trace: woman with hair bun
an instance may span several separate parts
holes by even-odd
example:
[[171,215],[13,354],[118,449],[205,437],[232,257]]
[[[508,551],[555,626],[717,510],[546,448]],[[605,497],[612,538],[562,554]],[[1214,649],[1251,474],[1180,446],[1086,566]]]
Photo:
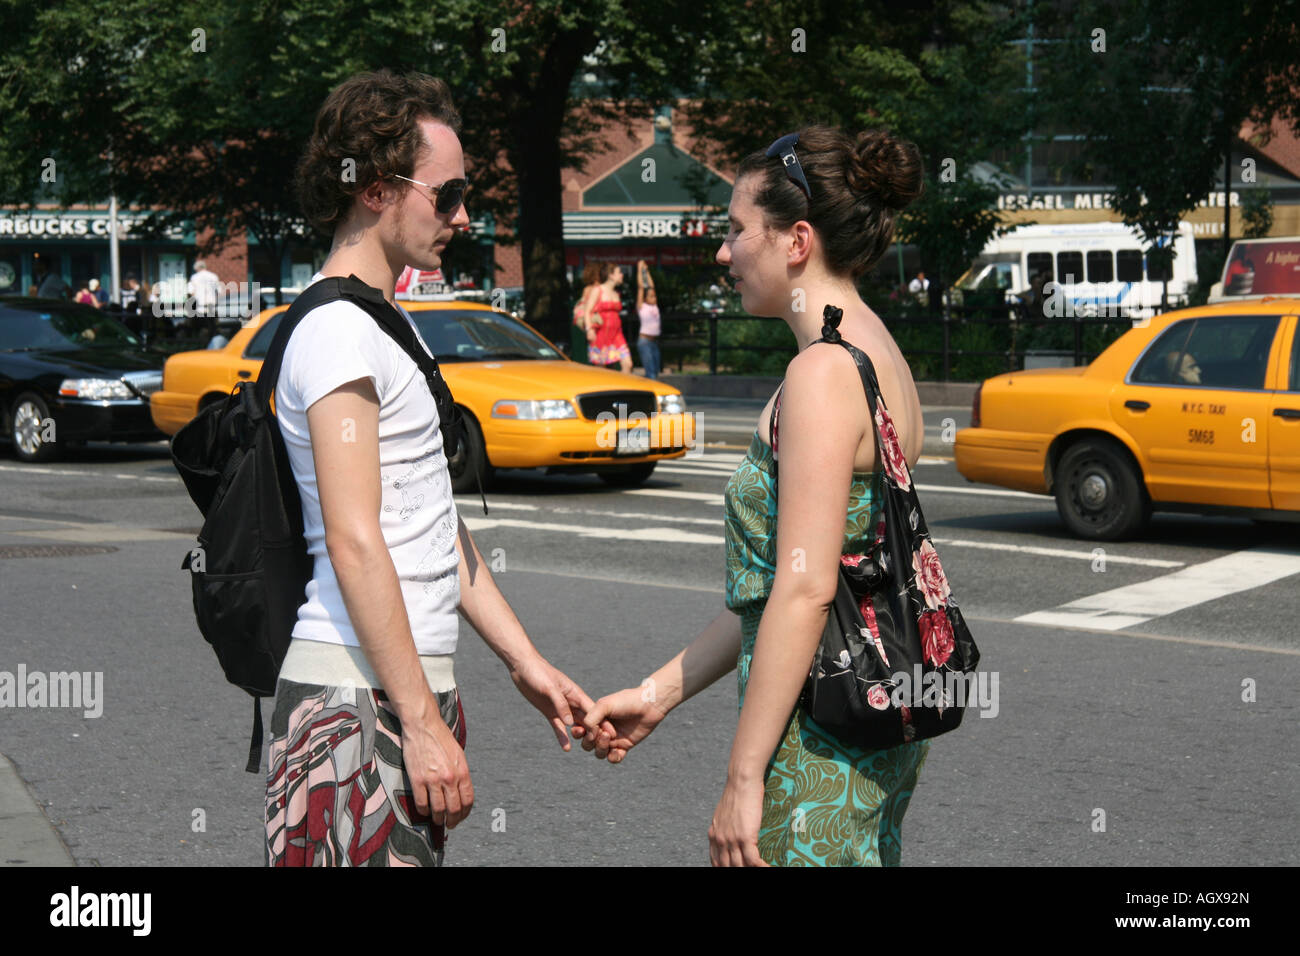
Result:
[[[843,347],[820,343],[825,306],[843,309],[838,333],[871,358],[909,468],[921,455],[924,433],[920,402],[906,361],[882,322],[858,295],[855,282],[879,259],[891,240],[898,213],[923,192],[922,160],[915,145],[878,128],[853,135],[827,126],[807,126],[746,157],[739,167],[729,208],[730,230],[717,254],[751,315],[783,317],[800,347],[788,366],[784,383],[765,407],[747,454],[726,486],[726,606],[693,643],[639,686],[605,697],[586,716],[584,748],[617,763],[677,705],[736,668],[741,707],[724,790],[709,829],[709,852],[714,865],[898,865],[901,855],[901,822],[931,743],[927,739],[873,752],[849,744],[812,720],[798,702],[836,590],[839,566],[870,550],[881,523],[881,471],[874,424],[855,362]],[[601,734],[598,724],[608,718],[618,735]],[[865,615],[870,627],[875,618],[868,602]]]

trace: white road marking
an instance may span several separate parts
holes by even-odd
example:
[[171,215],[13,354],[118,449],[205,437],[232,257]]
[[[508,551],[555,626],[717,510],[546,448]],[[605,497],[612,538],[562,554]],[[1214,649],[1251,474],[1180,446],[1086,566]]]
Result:
[[1103,630],[1119,630],[1238,592],[1253,589],[1300,572],[1300,550],[1264,546],[1242,550],[1146,581],[1104,591],[1046,610],[1015,617],[1014,622],[1060,626],[1080,626]]
[[621,494],[681,499],[698,501],[709,504],[720,506],[724,504],[724,496],[720,493],[695,492],[667,489],[659,489],[640,488],[626,490]]
[[[1224,648],[1290,656],[1300,656],[1300,649],[1267,646],[1140,632],[1103,632],[1098,629],[1076,625],[1059,625],[1066,628],[1086,633],[1106,633],[1125,638]],[[561,571],[549,568],[511,567],[511,572],[528,573],[611,583],[621,585],[627,584],[625,578],[580,572]],[[682,583],[638,580],[638,586],[694,591],[724,595],[726,589],[720,586],[711,587]],[[1002,618],[980,615],[964,612],[963,616],[968,621],[993,624],[1023,623]]]
[[84,543],[112,543],[172,539],[176,537],[187,537],[193,540],[194,536],[180,531],[172,532],[107,524],[87,524],[56,530],[36,530],[7,532],[25,537],[32,537],[50,540]]
[[[721,526],[725,523],[722,518],[707,518],[674,516],[657,514],[555,506],[548,506],[543,509],[533,505],[520,505],[509,503],[491,503],[488,508],[516,509],[534,511],[544,510],[548,514],[593,515],[607,520],[630,521],[637,520],[676,523],[697,524],[712,526]],[[465,513],[463,509],[479,505],[478,500],[456,498],[458,511]]]
[[656,469],[655,474],[667,473],[684,474],[708,477],[729,478],[736,469],[732,468],[697,467],[693,468],[689,467],[660,465]]
[[571,525],[547,522],[526,521],[521,519],[499,519],[475,517],[464,517],[465,524],[471,532],[496,528],[514,528],[537,531],[548,531],[576,535],[583,537],[646,542],[705,544],[713,545],[724,544],[725,540],[722,536],[701,534],[670,528],[626,528],[617,526],[599,527]]
[[1011,490],[1003,490],[980,488],[967,488],[958,486],[946,485],[914,484],[915,488],[919,491],[943,493],[950,493],[980,495],[999,497],[1015,497],[1036,499],[1045,503],[1055,501],[1051,495],[1029,493]]
[[177,483],[181,481],[180,476],[149,476],[124,473],[109,473],[37,466],[24,466],[0,465],[0,471],[8,471],[26,473],[48,474],[71,477],[110,478],[144,481]]
[[[1090,561],[1095,557],[1092,551],[1083,551],[1066,549],[958,539],[943,538],[931,536],[934,544],[971,547],[1031,554],[1044,556],[1073,558]],[[1115,555],[1108,553],[1104,556],[1107,563],[1171,568],[1184,566],[1185,562],[1159,559],[1131,557]]]

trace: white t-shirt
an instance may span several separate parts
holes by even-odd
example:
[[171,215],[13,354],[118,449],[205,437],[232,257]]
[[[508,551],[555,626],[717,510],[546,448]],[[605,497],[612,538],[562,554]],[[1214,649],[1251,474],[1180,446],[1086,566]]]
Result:
[[[315,568],[292,637],[359,647],[326,547],[306,411],[315,402],[348,381],[370,377],[379,400],[380,527],[396,570],[418,655],[453,654],[457,645],[460,592],[455,541],[458,523],[435,402],[417,365],[365,310],[341,299],[312,309],[290,336],[275,390],[276,413],[302,500],[307,543]],[[416,339],[426,351],[430,351],[416,330]],[[398,310],[415,327],[407,312]]]

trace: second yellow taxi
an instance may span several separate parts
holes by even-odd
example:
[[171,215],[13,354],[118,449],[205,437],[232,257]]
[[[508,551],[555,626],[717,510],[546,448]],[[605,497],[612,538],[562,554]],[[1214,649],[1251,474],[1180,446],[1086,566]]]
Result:
[[1180,310],[1159,315],[1129,330],[1086,367],[1011,372],[984,381],[974,396],[971,427],[956,432],[955,467],[969,480],[1055,496],[1060,518],[1077,537],[1111,541],[1139,534],[1155,510],[1229,514],[1293,526],[1299,539],[1300,501],[1300,298],[1266,298],[1261,300]]

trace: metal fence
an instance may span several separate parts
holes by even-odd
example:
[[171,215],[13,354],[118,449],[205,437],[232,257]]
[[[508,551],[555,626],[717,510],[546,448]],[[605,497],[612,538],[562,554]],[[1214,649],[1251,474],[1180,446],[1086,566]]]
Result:
[[[1163,311],[1160,307],[1058,317],[1035,314],[1024,304],[993,310],[950,306],[946,315],[916,314],[880,315],[913,369],[914,377],[930,380],[976,380],[1003,372],[1037,367],[1086,365],[1127,330]],[[660,345],[666,367],[675,364],[680,373],[686,364],[706,361],[711,375],[738,369],[753,374],[754,356],[779,355],[788,359],[795,354],[794,337],[782,320],[736,314],[665,311]],[[761,331],[742,336],[727,333],[740,328],[742,322]],[[783,363],[769,374],[780,374]]]

